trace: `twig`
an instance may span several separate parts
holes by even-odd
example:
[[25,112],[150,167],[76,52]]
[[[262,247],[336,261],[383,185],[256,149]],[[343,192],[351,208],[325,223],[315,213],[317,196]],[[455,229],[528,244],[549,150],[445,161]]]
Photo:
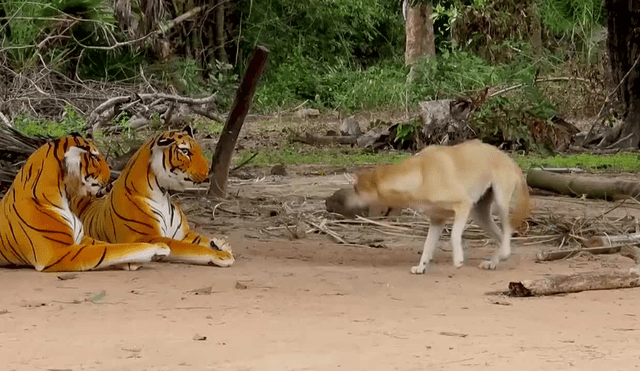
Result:
[[329,235],[335,239],[339,242],[346,245],[351,245],[336,233],[328,229],[322,222],[319,224],[312,222],[314,221],[307,220],[305,221],[319,230]]
[[225,119],[221,116],[203,109],[196,107],[191,107],[190,109],[195,113],[208,118],[217,122],[220,123],[224,124],[225,123]]
[[5,125],[9,127],[13,127],[12,123],[8,119],[0,110],[0,121]]
[[618,140],[612,144],[604,148],[609,149],[613,148],[616,146],[626,140],[630,138],[635,134],[633,132]]
[[241,168],[246,165],[256,157],[259,153],[260,152],[255,152],[247,159],[237,166],[231,169],[231,171],[235,171]]
[[[534,83],[546,82],[563,81],[570,81],[574,80],[583,82],[588,84],[589,80],[581,78],[565,77],[554,77],[556,78],[538,79],[534,79]],[[488,98],[492,98],[496,96],[507,92],[527,85],[526,83],[522,83],[498,91],[490,94]]]

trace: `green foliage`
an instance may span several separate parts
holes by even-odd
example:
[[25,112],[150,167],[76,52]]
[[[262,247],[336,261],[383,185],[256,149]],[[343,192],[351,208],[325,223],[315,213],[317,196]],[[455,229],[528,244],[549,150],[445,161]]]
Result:
[[73,78],[77,72],[78,76],[111,80],[120,80],[134,76],[137,72],[137,66],[143,61],[142,57],[132,54],[130,50],[125,48],[118,48],[110,50],[99,49],[113,44],[122,38],[118,31],[112,8],[108,0],[0,0],[0,5],[7,14],[10,36],[4,43],[9,48],[7,54],[10,65],[15,71],[25,71],[36,67],[44,62],[48,69],[63,73]]
[[73,132],[84,133],[86,126],[86,122],[84,118],[75,111],[72,107],[66,106],[62,119],[60,122],[31,117],[25,114],[17,115],[14,119],[15,129],[27,135],[35,135],[55,137],[63,136]]
[[317,62],[306,56],[299,49],[293,51],[290,62],[280,67],[278,71],[265,79],[258,88],[255,99],[255,109],[266,111],[297,105],[303,101],[308,100],[313,107],[352,110],[377,108],[400,104],[406,97],[406,90],[405,81],[408,68],[404,67],[401,61],[393,62],[382,65],[365,68],[358,67],[354,68],[342,63],[327,65]]
[[548,28],[550,35],[557,43],[557,48],[568,55],[576,55],[589,61],[599,58],[606,33],[606,13],[602,0],[557,0],[553,1],[542,1],[539,7],[538,13],[544,24]]
[[237,2],[244,19],[243,37],[240,41],[241,53],[240,60],[246,60],[255,44],[264,44],[271,50],[270,60],[276,68],[288,63],[291,51],[297,49],[311,60],[333,64],[338,61],[349,64],[369,65],[373,61],[390,57],[402,47],[404,28],[397,0],[312,0],[303,2],[286,0],[270,0],[258,2],[247,0]]
[[160,81],[162,85],[166,88],[172,87],[182,95],[194,97],[208,96],[215,92],[218,92],[218,103],[221,109],[229,108],[235,96],[236,84],[238,76],[230,72],[232,68],[230,64],[217,61],[215,66],[209,66],[209,78],[205,79],[203,76],[204,69],[192,58],[174,58],[165,62],[157,62],[145,68],[145,74],[151,78]]
[[[364,103],[346,102],[352,92],[347,92],[347,85],[354,83],[361,85],[354,92],[363,92],[366,80],[380,79],[383,72],[374,70],[368,73],[369,68],[402,55],[403,51],[404,27],[397,0],[314,0],[303,2],[284,0],[271,0],[260,2],[247,0],[238,2],[244,18],[243,36],[240,42],[239,62],[247,60],[254,45],[263,44],[270,48],[269,65],[256,98],[256,107],[276,108],[294,104],[308,99],[321,107],[365,107],[370,105],[369,99],[376,101],[378,97],[364,97]],[[369,77],[359,79],[355,75],[363,72]]]
[[533,142],[528,124],[532,122],[541,122],[550,123],[552,118],[559,112],[554,104],[547,99],[545,95],[541,93],[538,87],[528,84],[523,90],[524,94],[505,96],[498,96],[486,101],[479,111],[472,115],[468,123],[475,131],[477,136],[481,138],[486,142],[498,145],[504,142],[512,143],[511,148],[518,149],[546,151],[550,151]]

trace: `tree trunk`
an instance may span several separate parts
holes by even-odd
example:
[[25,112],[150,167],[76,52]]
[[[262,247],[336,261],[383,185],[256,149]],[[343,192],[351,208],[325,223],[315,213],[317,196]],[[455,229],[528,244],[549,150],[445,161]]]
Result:
[[215,25],[216,47],[216,57],[221,61],[225,63],[229,62],[225,47],[225,8],[224,3],[225,5],[226,0],[217,0],[216,6],[215,19]]
[[621,84],[617,92],[624,109],[622,117],[622,129],[620,133],[620,138],[628,138],[615,145],[620,148],[638,147],[640,140],[640,76],[638,72],[638,59],[640,55],[640,2],[623,0],[606,0],[608,31],[607,46],[612,73],[613,81]]
[[227,182],[230,162],[238,137],[246,116],[251,106],[252,100],[259,81],[266,66],[269,50],[262,46],[256,46],[253,50],[253,54],[236,94],[236,98],[218,143],[213,157],[210,174],[210,188],[207,194],[222,197],[226,196]]
[[405,30],[406,36],[405,65],[412,65],[416,63],[420,57],[427,56],[435,56],[435,40],[433,22],[431,18],[432,10],[432,4],[419,4],[415,6],[404,5],[406,10]]

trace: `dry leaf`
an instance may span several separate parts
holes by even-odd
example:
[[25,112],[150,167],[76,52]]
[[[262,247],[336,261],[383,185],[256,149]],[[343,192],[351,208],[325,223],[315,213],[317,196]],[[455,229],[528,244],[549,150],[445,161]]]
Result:
[[102,302],[103,299],[106,294],[106,292],[107,291],[103,290],[98,293],[94,295],[87,299],[85,300],[90,301],[93,303],[97,303]]
[[65,274],[59,275],[56,277],[60,280],[69,280],[77,278],[77,274],[73,273],[68,273],[70,274]]
[[198,289],[187,291],[187,293],[190,293],[196,295],[208,295],[212,293],[212,286],[208,286],[210,287],[206,287]]
[[499,305],[507,306],[511,306],[513,304],[509,302],[508,301],[500,300],[489,300],[489,303]]
[[440,332],[440,335],[448,336],[461,337],[463,338],[468,336],[468,334],[452,332],[442,331],[444,332]]
[[196,333],[193,337],[193,340],[196,341],[204,341],[208,338],[205,336],[203,336]]

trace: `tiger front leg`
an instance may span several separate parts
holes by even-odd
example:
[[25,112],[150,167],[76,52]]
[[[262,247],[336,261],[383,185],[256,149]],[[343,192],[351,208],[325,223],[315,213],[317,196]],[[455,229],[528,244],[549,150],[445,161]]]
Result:
[[178,240],[165,237],[155,237],[145,242],[158,243],[166,243],[172,252],[161,260],[171,262],[202,265],[212,265],[222,267],[227,267],[232,265],[235,259],[227,242],[222,243],[214,241],[220,239],[211,239],[211,243],[216,244],[220,243],[226,250],[212,248],[208,245],[186,242],[190,240]]
[[133,243],[111,244],[93,240],[89,238],[85,238],[81,244],[68,246],[67,248],[63,249],[59,247],[50,247],[49,250],[48,258],[45,264],[37,264],[36,269],[40,271],[53,272],[76,271],[84,271],[111,268],[118,268],[126,270],[136,270],[140,268],[141,264],[151,262],[155,258],[169,255],[170,250],[167,244],[161,243]]
[[225,239],[221,238],[210,238],[199,234],[193,231],[189,231],[186,235],[182,240],[183,242],[192,243],[199,245],[206,246],[214,250],[219,251],[224,251],[228,252],[232,254],[232,250],[230,245]]

